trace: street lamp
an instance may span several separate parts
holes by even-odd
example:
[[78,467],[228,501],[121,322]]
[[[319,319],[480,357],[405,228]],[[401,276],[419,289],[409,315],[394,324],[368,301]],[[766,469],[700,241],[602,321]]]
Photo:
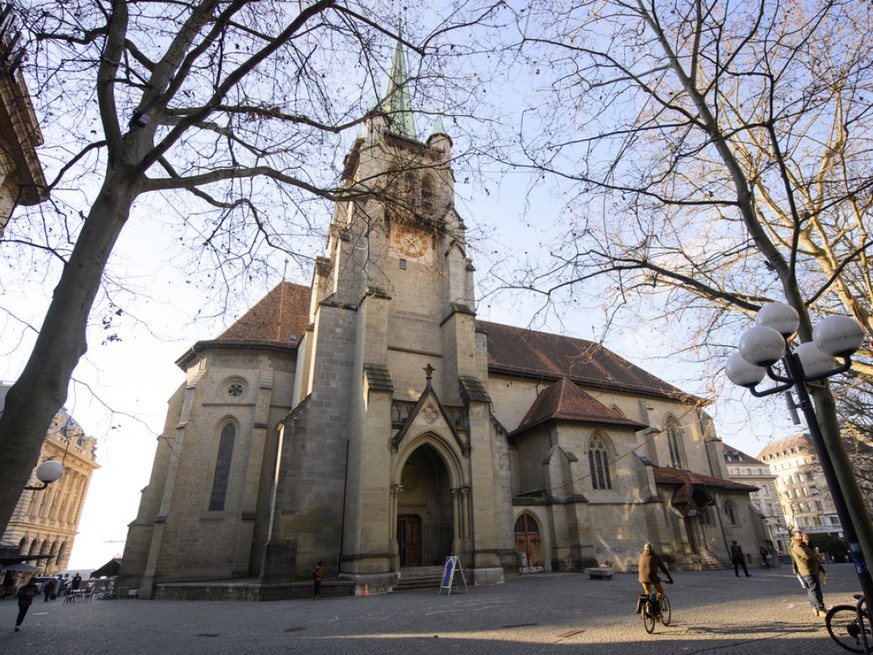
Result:
[[37,467],[36,473],[37,479],[43,484],[40,486],[27,486],[23,488],[26,490],[45,490],[49,484],[59,479],[64,474],[64,466],[59,462],[52,460],[47,460]]
[[[799,318],[795,309],[785,303],[773,303],[762,308],[756,318],[756,324],[741,336],[738,351],[731,355],[726,365],[726,374],[733,383],[747,388],[755,397],[763,397],[795,389],[821,464],[854,559],[856,569],[866,601],[868,614],[873,625],[873,584],[858,537],[858,522],[868,520],[863,516],[853,517],[851,513],[815,413],[807,385],[846,371],[851,367],[851,357],[864,342],[864,333],[860,325],[851,318],[843,316],[831,316],[824,319],[813,329],[813,341],[799,344],[793,351],[787,345],[799,326]],[[775,381],[776,385],[762,391],[755,388],[766,376]],[[782,364],[780,372],[773,368],[781,359]]]

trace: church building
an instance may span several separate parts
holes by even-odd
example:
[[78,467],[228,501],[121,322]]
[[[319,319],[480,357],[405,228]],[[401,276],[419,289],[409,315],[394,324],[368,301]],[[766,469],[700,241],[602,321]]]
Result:
[[171,398],[151,477],[126,542],[119,586],[138,588],[140,598],[161,597],[161,584],[242,578],[263,585],[309,580],[316,561],[323,561],[327,580],[345,580],[372,593],[390,591],[416,568],[442,565],[448,555],[457,556],[469,584],[499,584],[507,574],[577,570],[609,561],[619,570],[633,570],[643,543],[652,542],[676,567],[695,569],[727,565],[729,544],[737,539],[747,552],[758,552],[763,532],[748,497],[755,488],[726,479],[722,446],[701,402],[594,342],[477,320],[473,264],[466,247],[464,221],[455,209],[452,141],[439,118],[426,141],[417,139],[402,53],[398,48],[386,97],[370,115],[346,158],[342,176],[351,198],[336,205],[325,254],[317,259],[310,288],[283,281],[216,339],[197,342],[177,362],[186,379]]

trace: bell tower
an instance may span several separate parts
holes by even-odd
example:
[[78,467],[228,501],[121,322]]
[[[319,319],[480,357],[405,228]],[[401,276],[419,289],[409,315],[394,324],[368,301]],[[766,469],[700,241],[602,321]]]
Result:
[[[476,333],[473,265],[467,253],[466,226],[456,210],[451,140],[438,116],[426,141],[417,140],[404,53],[397,45],[386,93],[367,116],[363,128],[345,159],[342,173],[347,199],[337,204],[330,230],[326,256],[317,261],[312,297],[313,331],[306,345],[297,401],[316,393],[326,378],[348,390],[348,407],[343,409],[348,447],[340,573],[364,584],[389,587],[405,565],[441,564],[448,554],[460,556],[463,566],[479,584],[502,580],[497,544],[497,491],[495,442],[487,392],[487,359],[485,335]],[[439,501],[422,504],[427,496],[412,480],[439,490]],[[420,528],[422,539],[436,542],[412,545],[407,543]],[[349,344],[349,361],[339,361],[340,344]]]

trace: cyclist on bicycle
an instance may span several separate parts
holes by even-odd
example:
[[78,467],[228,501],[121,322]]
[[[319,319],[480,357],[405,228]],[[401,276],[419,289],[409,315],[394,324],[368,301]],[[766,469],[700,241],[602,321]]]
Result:
[[665,564],[655,552],[651,543],[646,543],[640,556],[639,561],[639,580],[643,588],[646,595],[650,595],[652,587],[656,590],[658,601],[664,598],[664,592],[658,572],[660,569],[665,574],[667,583],[672,584],[673,580]]

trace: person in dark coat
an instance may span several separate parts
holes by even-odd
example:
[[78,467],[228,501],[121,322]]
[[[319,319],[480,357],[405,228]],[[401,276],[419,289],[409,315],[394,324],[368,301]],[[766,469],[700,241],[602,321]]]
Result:
[[312,600],[318,600],[320,596],[320,589],[324,576],[323,562],[320,559],[312,573],[314,586],[314,595]]
[[667,567],[661,559],[655,552],[652,544],[646,543],[640,556],[638,564],[639,574],[639,580],[646,595],[651,593],[653,587],[657,593],[660,601],[664,596],[664,592],[658,574],[659,569],[665,574],[668,584],[673,584],[673,580]]
[[43,587],[44,601],[47,602],[55,595],[55,582],[54,578],[48,578],[45,582]]
[[78,590],[82,579],[78,572],[76,573],[72,579],[71,584],[71,589],[74,591]]
[[762,562],[765,568],[768,569],[770,568],[770,561],[771,557],[770,553],[765,546],[761,546],[759,551],[762,559]]
[[734,567],[736,577],[739,577],[739,567],[743,567],[742,568],[746,577],[751,577],[747,569],[745,561],[745,556],[741,547],[737,541],[733,541],[730,550],[731,560]]
[[35,578],[31,577],[26,584],[19,589],[17,593],[18,603],[19,610],[14,630],[19,631],[22,623],[32,603],[34,597],[40,592],[36,582]]

